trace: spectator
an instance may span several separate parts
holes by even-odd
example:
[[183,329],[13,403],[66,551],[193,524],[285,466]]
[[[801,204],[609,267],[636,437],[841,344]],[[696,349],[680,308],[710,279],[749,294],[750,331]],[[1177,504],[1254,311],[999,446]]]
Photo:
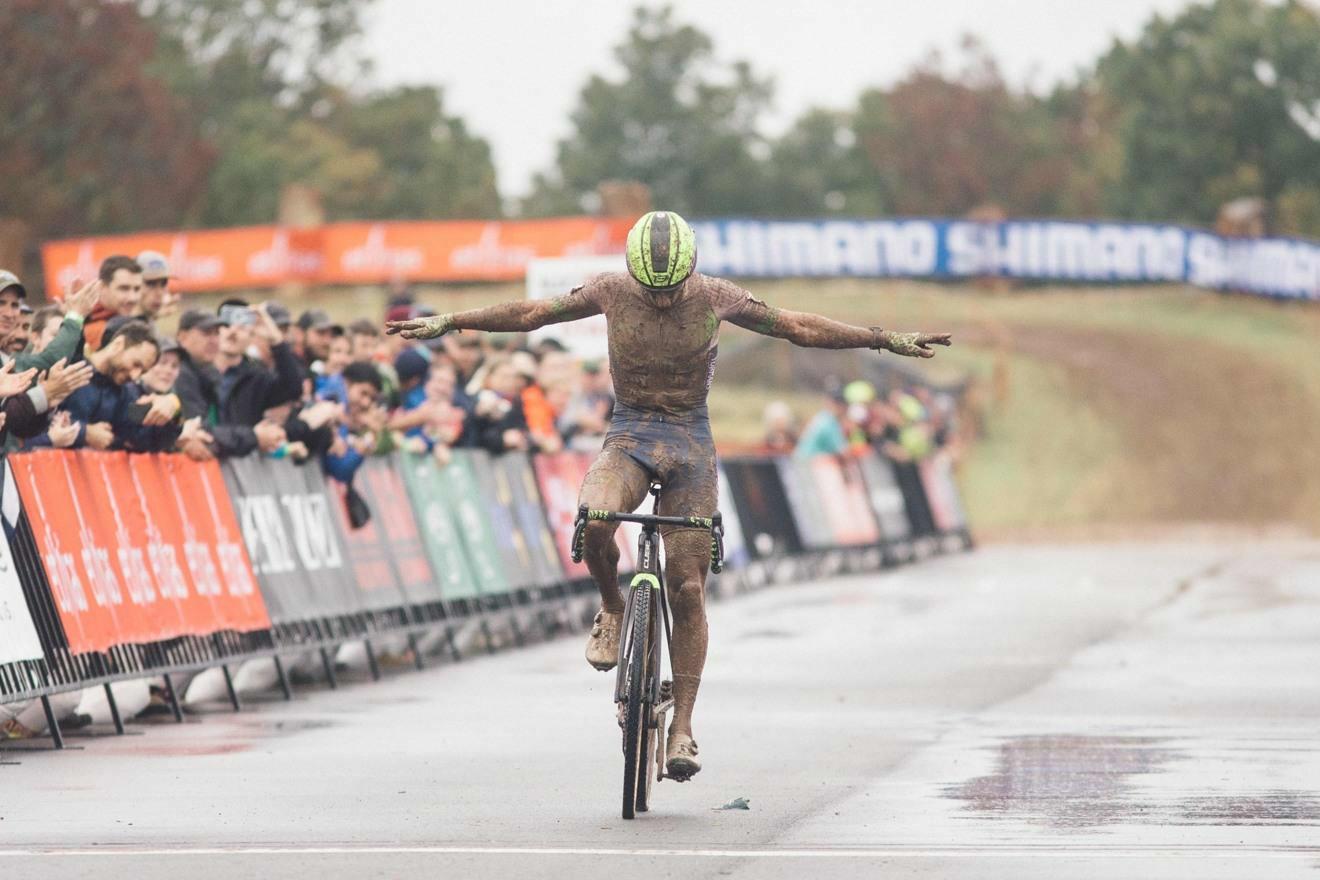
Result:
[[[13,357],[15,369],[20,371],[32,368],[46,370],[59,360],[71,363],[81,359],[81,348],[83,344],[84,317],[96,309],[104,287],[98,280],[86,285],[76,280],[65,300],[65,316],[59,323],[52,340],[36,352],[24,352]],[[0,337],[6,336],[14,330],[21,311],[22,301],[26,299],[26,290],[14,274],[0,269]],[[0,354],[0,364],[9,359],[7,355]]]
[[342,375],[343,370],[352,360],[352,346],[349,337],[342,332],[332,338],[327,356],[319,373],[314,377],[314,390],[316,398],[323,400],[332,400],[342,404],[347,402],[347,391]]
[[[542,451],[551,453],[560,451],[564,446],[557,427],[558,412],[547,393],[547,388],[566,381],[567,375],[563,367],[571,368],[571,364],[562,363],[565,359],[558,355],[545,357],[541,365],[537,364],[536,360],[529,352],[517,351],[511,357],[511,363],[523,384],[519,395],[530,436],[535,446]],[[539,380],[542,375],[547,376],[545,386]]]
[[303,349],[302,354],[303,364],[309,369],[314,369],[314,364],[318,361],[324,361],[329,355],[330,344],[338,329],[338,336],[343,334],[342,328],[337,327],[325,311],[317,309],[304,311],[296,323],[301,333]]
[[[558,421],[558,428],[570,448],[581,451],[596,452],[600,450],[612,416],[615,400],[609,374],[597,360],[588,360],[582,366],[579,382],[580,388],[574,392],[562,411]],[[547,353],[546,359],[553,357]]]
[[456,375],[452,364],[442,362],[431,365],[428,381],[425,386],[425,402],[415,411],[425,415],[425,421],[407,431],[409,449],[416,452],[431,451],[442,464],[449,461],[449,450],[462,436],[466,415],[462,409],[453,404],[453,397],[456,385]]
[[141,266],[131,258],[122,254],[105,258],[100,267],[99,276],[102,287],[99,303],[86,320],[83,332],[88,350],[95,351],[103,344],[108,321],[117,315],[132,316],[137,312],[141,302],[143,283]]
[[839,454],[847,451],[848,443],[844,427],[848,404],[841,390],[828,396],[825,407],[815,415],[805,428],[793,454],[797,457],[809,457],[821,454]]
[[143,374],[141,381],[142,386],[152,393],[167,394],[173,393],[180,372],[181,354],[180,347],[176,340],[167,337],[159,340],[159,356],[155,364]]
[[172,314],[178,306],[179,296],[170,289],[172,277],[167,259],[161,254],[155,251],[142,251],[135,260],[142,269],[143,287],[140,301],[136,314],[148,323],[153,325],[157,321]]
[[[232,299],[220,304],[219,315],[221,322],[218,353],[213,364],[219,376],[216,386],[219,424],[245,427],[251,430],[255,446],[262,452],[273,453],[288,440],[284,427],[267,419],[266,410],[301,399],[303,371],[293,352],[264,306],[253,309],[243,300]],[[275,369],[270,369],[246,354],[254,333],[261,334],[269,343]]]
[[343,371],[348,398],[347,421],[339,425],[337,443],[324,457],[324,469],[327,474],[346,485],[351,484],[357,470],[368,455],[388,452],[393,449],[392,439],[386,426],[386,415],[379,401],[382,390],[381,378],[373,363],[366,361],[353,361]]
[[15,325],[3,342],[4,353],[14,357],[23,352],[30,345],[33,321],[33,309],[25,301],[19,305],[19,313]]
[[40,354],[52,343],[60,329],[65,313],[59,304],[49,304],[37,310],[33,316],[31,338],[31,350],[33,354]]
[[[173,448],[182,426],[176,418],[160,424],[151,407],[142,401],[142,388],[136,383],[155,363],[159,356],[160,347],[151,328],[143,322],[134,321],[124,325],[97,351],[88,356],[88,362],[94,370],[90,383],[73,392],[60,406],[79,427],[73,448],[126,449],[137,451],[161,451]],[[49,435],[35,441],[36,445],[52,445]]]
[[764,436],[763,451],[770,454],[793,454],[798,441],[797,419],[788,403],[781,400],[775,400],[766,405],[763,415]]
[[179,372],[175,382],[175,391],[181,402],[183,419],[199,418],[212,439],[208,442],[185,441],[180,448],[194,459],[203,460],[215,456],[245,455],[257,447],[252,428],[248,426],[219,424],[218,374],[213,364],[219,352],[219,332],[222,322],[216,315],[201,309],[189,309],[180,317],[177,338],[178,346]]
[[508,355],[494,355],[484,364],[480,390],[474,402],[468,432],[465,436],[468,444],[484,448],[494,454],[510,451],[526,451],[532,447],[522,402],[519,396],[523,382]]
[[35,438],[51,426],[50,412],[71,394],[88,383],[92,376],[92,367],[83,361],[69,367],[61,360],[51,367],[37,383],[32,383],[37,374],[34,368],[16,372],[12,361],[0,367],[0,396],[3,400],[0,410],[0,444],[6,449],[14,448],[11,440]]
[[350,344],[351,359],[357,361],[378,361],[381,357],[381,341],[383,337],[379,327],[369,319],[359,319],[348,326],[347,333]]
[[[484,362],[481,339],[475,332],[460,331],[444,335],[446,353],[455,366],[457,382],[454,398],[456,404],[471,413],[478,387],[468,388]],[[392,336],[389,339],[398,339],[402,337]]]

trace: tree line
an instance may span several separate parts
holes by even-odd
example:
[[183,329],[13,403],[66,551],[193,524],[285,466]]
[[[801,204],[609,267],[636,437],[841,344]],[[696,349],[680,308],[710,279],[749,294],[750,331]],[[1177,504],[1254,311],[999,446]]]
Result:
[[1301,0],[1215,0],[1190,5],[1174,17],[1153,16],[1132,42],[1115,41],[1094,64],[1043,94],[1011,84],[984,47],[969,37],[952,60],[932,54],[891,85],[866,89],[846,106],[811,108],[778,137],[763,132],[775,84],[747,62],[722,58],[713,39],[665,7],[639,7],[614,53],[620,72],[592,76],[582,88],[554,162],[517,204],[500,197],[488,142],[447,109],[439,86],[361,87],[370,66],[361,48],[363,2],[353,0],[11,0],[0,6],[0,42],[8,51],[0,72],[0,216],[25,222],[34,239],[127,230],[272,222],[283,187],[296,183],[318,191],[329,219],[538,216],[591,211],[602,180],[640,181],[650,187],[655,203],[697,215],[815,216],[960,215],[990,207],[1012,215],[1106,217],[1211,224],[1221,203],[1242,196],[1265,200],[1273,232],[1320,237],[1320,13]]

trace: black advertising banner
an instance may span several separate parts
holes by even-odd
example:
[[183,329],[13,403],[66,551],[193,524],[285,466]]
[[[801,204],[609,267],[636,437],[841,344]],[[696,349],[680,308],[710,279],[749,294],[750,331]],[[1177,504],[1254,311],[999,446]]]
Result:
[[494,465],[506,475],[511,492],[513,513],[526,542],[537,585],[547,586],[562,582],[564,575],[553,535],[548,524],[535,473],[529,456],[525,453],[509,452],[495,460]]
[[471,450],[469,460],[480,491],[494,540],[511,587],[515,589],[536,586],[536,576],[528,541],[515,516],[513,491],[508,473],[496,464],[496,460],[483,450]]
[[407,600],[390,557],[390,550],[379,513],[379,506],[373,502],[361,484],[360,475],[366,466],[365,461],[355,478],[355,487],[372,515],[361,528],[353,528],[348,518],[345,486],[336,479],[325,477],[325,484],[335,516],[336,523],[345,540],[352,576],[361,595],[362,607],[366,610],[378,611],[400,607],[406,604]]
[[724,470],[742,527],[746,543],[754,558],[778,557],[800,553],[802,549],[802,542],[795,526],[788,499],[774,459],[733,458],[724,460]]
[[824,507],[824,501],[820,496],[807,460],[795,457],[779,457],[773,460],[780,479],[800,538],[807,549],[827,549],[835,544],[834,536],[830,530]]
[[363,611],[361,596],[354,579],[347,550],[331,505],[341,503],[328,495],[320,468],[314,464],[297,466],[285,460],[273,460],[254,455],[225,461],[222,469],[271,620],[280,623]]
[[443,600],[439,581],[430,563],[401,473],[401,464],[395,456],[369,458],[360,468],[355,479],[355,486],[364,493],[375,520],[404,599],[413,604],[436,602]]
[[883,538],[889,541],[904,541],[910,536],[910,526],[905,507],[904,497],[897,483],[891,462],[881,454],[871,452],[858,457],[857,462],[864,480],[872,508],[876,515]]

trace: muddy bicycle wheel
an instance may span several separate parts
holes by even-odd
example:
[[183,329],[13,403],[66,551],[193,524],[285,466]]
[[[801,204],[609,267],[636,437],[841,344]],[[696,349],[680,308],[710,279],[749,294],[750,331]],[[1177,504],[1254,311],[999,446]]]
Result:
[[643,774],[647,773],[644,751],[648,720],[645,716],[644,696],[646,689],[646,661],[649,650],[650,608],[651,589],[636,589],[634,593],[627,665],[627,678],[625,690],[624,725],[624,754],[625,760],[622,811],[623,819],[634,819],[640,793],[638,783],[642,782],[641,792],[646,790]]

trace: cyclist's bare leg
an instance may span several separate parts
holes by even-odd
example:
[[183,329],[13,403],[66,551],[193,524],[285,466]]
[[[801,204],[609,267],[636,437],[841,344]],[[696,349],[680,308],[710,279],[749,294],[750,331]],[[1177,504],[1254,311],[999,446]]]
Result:
[[692,736],[692,717],[708,647],[708,630],[705,606],[705,584],[710,555],[710,533],[704,530],[676,529],[668,532],[664,538],[666,561],[665,572],[667,593],[674,620],[671,646],[671,660],[673,671],[674,714],[669,733]]
[[[578,503],[593,509],[633,512],[641,503],[649,490],[650,478],[640,464],[619,449],[606,447],[594,462],[583,482]],[[584,559],[601,595],[603,610],[615,614],[622,613],[623,603],[618,580],[619,549],[614,539],[618,523],[594,521],[587,523],[584,535]]]

